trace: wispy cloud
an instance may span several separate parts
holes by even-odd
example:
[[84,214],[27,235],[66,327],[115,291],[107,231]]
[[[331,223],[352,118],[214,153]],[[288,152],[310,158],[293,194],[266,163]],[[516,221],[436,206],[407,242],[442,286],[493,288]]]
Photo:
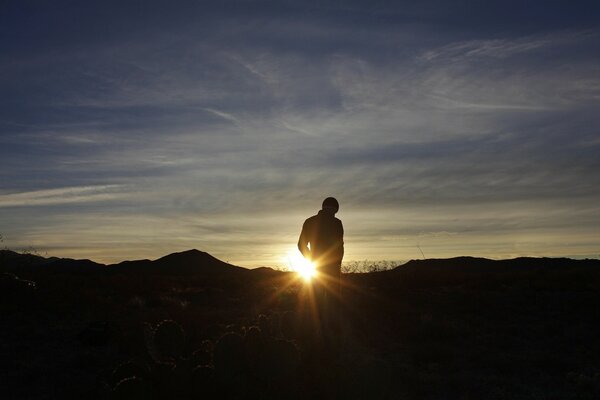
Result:
[[228,121],[239,123],[238,119],[236,118],[231,114],[221,111],[210,108],[203,108],[204,110],[209,112],[222,118]]
[[598,39],[598,32],[591,30],[585,30],[581,31],[562,31],[512,38],[481,39],[457,41],[432,49],[426,50],[417,58],[430,62],[435,60],[454,61],[460,61],[465,59],[482,58],[492,58],[500,59],[533,53],[539,50],[551,48],[561,48],[565,46],[571,46],[576,43]]
[[16,207],[57,205],[92,202],[99,202],[117,199],[122,196],[124,188],[120,185],[101,185],[97,186],[72,187],[24,192],[20,193],[0,194],[0,207]]
[[[59,46],[30,43],[36,51],[16,51],[0,59],[0,85],[7,94],[0,110],[0,218],[21,244],[43,244],[47,232],[64,232],[53,236],[52,248],[74,253],[120,245],[113,257],[160,256],[157,252],[196,246],[241,264],[273,263],[288,241],[293,245],[301,221],[316,209],[323,195],[339,196],[348,226],[348,254],[355,258],[411,258],[418,238],[427,239],[427,256],[461,254],[538,254],[559,247],[560,232],[581,239],[600,222],[593,204],[600,198],[599,145],[597,137],[600,73],[596,52],[600,37],[595,28],[544,24],[544,29],[489,29],[477,18],[469,19],[451,7],[433,2],[420,6],[383,4],[365,8],[365,4],[312,6],[300,19],[296,13],[306,5],[290,2],[274,9],[258,6],[250,13],[237,13],[207,6],[191,20],[172,25],[160,18],[134,35],[124,28],[116,39],[88,37]],[[520,246],[515,238],[527,231],[527,245]],[[548,237],[552,242],[544,247],[536,237]],[[570,224],[568,214],[577,215],[577,225]]]

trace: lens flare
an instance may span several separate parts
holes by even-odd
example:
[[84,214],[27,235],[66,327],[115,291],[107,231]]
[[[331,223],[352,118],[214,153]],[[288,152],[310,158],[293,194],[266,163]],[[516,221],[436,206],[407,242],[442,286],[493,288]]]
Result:
[[287,259],[288,265],[292,270],[296,272],[308,283],[316,274],[316,269],[314,264],[308,260],[303,257],[301,253],[297,250],[290,250],[287,254]]

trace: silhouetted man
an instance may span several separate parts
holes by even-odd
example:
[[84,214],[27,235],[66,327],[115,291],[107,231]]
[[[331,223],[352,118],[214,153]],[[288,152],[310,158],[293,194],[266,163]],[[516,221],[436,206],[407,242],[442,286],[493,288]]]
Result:
[[303,256],[315,264],[317,271],[314,287],[315,299],[324,325],[331,330],[337,330],[339,310],[338,306],[341,295],[341,264],[344,253],[343,230],[342,222],[334,216],[339,209],[339,204],[335,198],[329,197],[322,202],[322,208],[317,215],[310,217],[304,222],[298,243],[298,247]]
[[339,203],[334,197],[327,197],[322,204],[322,208],[317,215],[310,217],[304,222],[298,243],[298,247],[303,256],[314,263],[319,273],[338,278],[341,272],[341,264],[344,253],[343,233],[343,227],[342,223],[335,215],[339,209]]

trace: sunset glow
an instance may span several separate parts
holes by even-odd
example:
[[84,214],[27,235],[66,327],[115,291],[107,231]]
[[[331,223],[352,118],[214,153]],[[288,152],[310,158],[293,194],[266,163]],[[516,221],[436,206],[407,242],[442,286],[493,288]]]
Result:
[[466,255],[485,258],[542,257],[599,258],[600,238],[600,133],[600,72],[597,53],[600,46],[600,2],[519,2],[491,1],[475,8],[470,2],[336,1],[144,1],[143,9],[128,2],[60,1],[14,2],[0,11],[0,86],[4,95],[0,109],[0,247],[20,251],[33,248],[42,254],[111,264],[134,259],[156,259],[173,252],[198,249],[230,263],[248,268],[285,266],[287,250],[296,244],[304,221],[319,211],[324,197],[334,196],[341,204],[336,217],[344,222],[345,262],[457,257]]
[[303,257],[301,253],[297,250],[289,250],[287,254],[286,260],[290,269],[298,273],[302,279],[308,282],[316,275],[316,268],[314,264],[308,260]]

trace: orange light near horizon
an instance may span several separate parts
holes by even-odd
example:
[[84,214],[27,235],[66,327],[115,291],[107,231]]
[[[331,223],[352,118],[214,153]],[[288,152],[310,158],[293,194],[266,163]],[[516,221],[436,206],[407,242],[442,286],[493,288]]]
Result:
[[308,260],[304,258],[300,252],[296,249],[292,249],[287,252],[286,260],[289,268],[299,274],[299,275],[304,281],[309,282],[315,277],[317,272],[314,264]]

